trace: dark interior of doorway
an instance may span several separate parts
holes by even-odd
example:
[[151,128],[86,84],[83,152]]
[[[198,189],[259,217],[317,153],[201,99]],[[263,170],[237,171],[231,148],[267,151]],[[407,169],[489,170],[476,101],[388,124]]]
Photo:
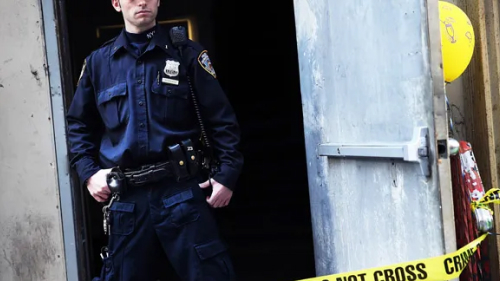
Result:
[[[243,139],[242,148],[245,155],[245,166],[230,207],[216,211],[224,237],[229,245],[240,280],[258,280],[283,281],[307,278],[315,276],[312,233],[308,189],[297,56],[293,7],[293,1],[272,1],[256,0],[243,3],[226,0],[187,0],[181,1],[162,1],[158,19],[163,20],[183,18],[188,15],[195,19],[195,28],[198,34],[197,40],[208,49],[222,85],[236,110],[242,129]],[[104,35],[97,39],[95,28],[123,23],[121,16],[113,10],[109,0],[73,1],[58,0],[59,20],[68,24],[60,26],[64,74],[63,85],[67,105],[71,100],[75,82],[78,77],[83,59],[87,54],[107,39]],[[87,192],[78,188],[75,182],[74,187],[78,250],[81,280],[97,275],[100,269],[99,249],[105,242],[101,227],[102,218],[99,205],[89,197]]]

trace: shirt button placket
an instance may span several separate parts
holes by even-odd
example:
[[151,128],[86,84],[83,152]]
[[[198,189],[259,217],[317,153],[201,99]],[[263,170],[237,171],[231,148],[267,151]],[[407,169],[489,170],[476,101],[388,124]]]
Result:
[[137,83],[135,89],[137,89],[136,93],[137,103],[139,106],[137,109],[138,135],[139,151],[140,154],[146,156],[148,147],[148,140],[147,138],[148,134],[147,117],[147,113],[145,105],[145,100],[146,96],[144,83],[145,81],[145,65],[143,60],[138,59],[136,63],[136,81]]

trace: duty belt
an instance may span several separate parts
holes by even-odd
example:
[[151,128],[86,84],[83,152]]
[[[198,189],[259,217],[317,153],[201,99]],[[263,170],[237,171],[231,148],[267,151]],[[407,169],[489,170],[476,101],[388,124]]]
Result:
[[167,161],[153,164],[145,165],[135,169],[124,169],[123,173],[126,179],[127,183],[133,186],[139,186],[150,183],[158,181],[166,177],[172,176],[174,175],[171,162]]

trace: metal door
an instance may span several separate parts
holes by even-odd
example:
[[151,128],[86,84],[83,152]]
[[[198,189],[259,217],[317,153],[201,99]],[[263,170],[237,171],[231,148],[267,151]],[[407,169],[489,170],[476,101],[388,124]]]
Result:
[[448,132],[441,63],[439,23],[437,0],[374,0],[370,1],[294,0],[301,89],[303,108],[317,273],[320,276],[436,256],[456,250],[447,141]]

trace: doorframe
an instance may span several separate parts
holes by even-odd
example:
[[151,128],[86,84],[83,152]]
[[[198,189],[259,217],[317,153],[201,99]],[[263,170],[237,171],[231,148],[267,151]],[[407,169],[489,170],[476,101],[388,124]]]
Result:
[[77,178],[71,168],[69,161],[69,152],[67,143],[66,124],[66,109],[69,103],[65,98],[65,93],[69,91],[73,92],[72,70],[70,57],[70,47],[68,35],[65,0],[41,0],[41,7],[44,39],[46,55],[46,64],[47,74],[49,78],[51,111],[53,127],[54,149],[56,156],[56,170],[57,174],[63,237],[66,280],[90,280],[91,276],[88,270],[88,253],[86,241],[88,236],[86,232],[84,213],[81,204],[83,191],[78,186]]
[[448,143],[449,135],[449,122],[446,104],[446,97],[442,63],[441,37],[438,1],[427,1],[426,5],[427,11],[427,20],[429,56],[433,97],[434,131],[436,142],[435,146],[444,145],[446,150],[441,154],[436,153],[436,164],[438,181],[440,193],[443,245],[445,253],[450,253],[457,250],[457,245],[453,196],[452,183],[452,176],[450,160],[450,155]]
[[[54,150],[56,154],[56,171],[57,171],[61,218],[63,226],[63,232],[64,254],[66,274],[66,280],[92,280],[91,263],[92,245],[88,219],[84,209],[84,198],[88,195],[85,188],[81,188],[77,175],[70,166],[69,150],[67,142],[66,111],[71,102],[75,87],[75,83],[73,79],[75,71],[71,59],[71,44],[69,38],[68,22],[66,0],[41,0],[42,20],[47,60],[46,64],[50,83],[50,97],[54,138]],[[197,38],[197,29],[193,28],[193,38]]]

